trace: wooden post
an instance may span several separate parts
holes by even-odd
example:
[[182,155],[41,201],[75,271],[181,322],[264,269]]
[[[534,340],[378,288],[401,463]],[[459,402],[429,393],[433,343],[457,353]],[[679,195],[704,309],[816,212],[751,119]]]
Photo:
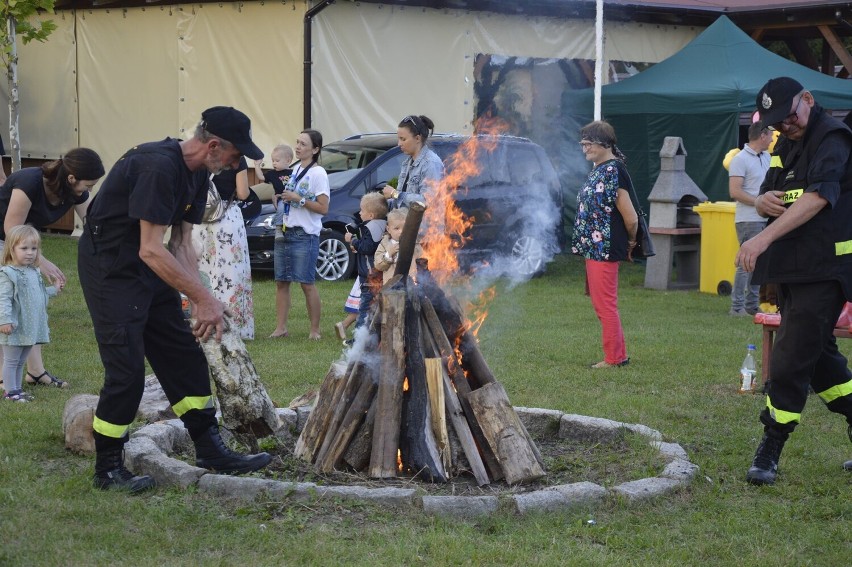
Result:
[[236,326],[231,324],[227,326],[220,342],[211,339],[201,343],[215,386],[216,394],[222,413],[223,425],[241,442],[254,451],[258,448],[257,440],[270,435],[279,429],[279,419],[273,403],[266,391]]
[[452,464],[450,456],[449,438],[447,428],[443,382],[444,372],[441,358],[427,358],[425,361],[428,392],[431,416],[431,424],[436,440],[441,460],[445,470],[449,470]]
[[[455,388],[446,372],[441,372],[444,385],[444,401],[449,417],[477,483],[480,487],[488,484],[488,473],[485,468],[486,463],[494,481],[503,478],[503,472],[480,429],[470,405],[459,397],[459,391]],[[428,299],[424,297],[421,302],[424,324],[430,331],[429,337],[434,343],[434,347],[444,360],[455,355]],[[456,376],[455,382],[468,384],[458,365],[454,363],[455,371],[461,376]],[[470,393],[469,385],[464,392]],[[479,447],[483,450],[481,456]],[[466,414],[469,419],[465,419]]]
[[431,425],[429,396],[420,331],[420,305],[419,296],[416,290],[410,289],[407,295],[405,323],[405,333],[407,350],[405,374],[408,382],[408,389],[403,398],[403,407],[400,446],[402,465],[415,471],[415,477],[419,476],[433,482],[446,482],[446,472],[443,467],[436,440]]
[[426,207],[424,203],[418,202],[414,202],[409,207],[409,211],[404,224],[400,239],[400,244],[397,261],[394,273],[396,275],[407,276],[411,268],[419,230]]
[[322,461],[317,460],[317,466],[322,472],[327,473],[336,470],[342,461],[345,450],[357,432],[373,400],[378,380],[377,364],[367,364],[359,389],[342,420],[328,449]]
[[381,366],[377,396],[377,406],[369,471],[370,476],[376,478],[386,478],[395,477],[397,473],[397,457],[399,442],[405,362],[404,326],[405,316],[405,291],[391,290],[383,290],[380,294],[382,305],[381,344],[380,342]]
[[376,410],[376,397],[374,396],[372,402],[364,420],[343,455],[343,460],[348,464],[356,471],[363,471],[369,464],[371,452],[372,439]]
[[352,367],[335,401],[329,417],[323,441],[315,456],[314,463],[324,462],[331,448],[340,426],[354,399],[360,390],[367,374],[366,363],[362,360],[358,360]]
[[[421,302],[423,315],[434,339],[443,358],[448,361],[450,376],[452,380],[452,385],[446,385],[445,394],[448,388],[453,391],[464,414],[471,433],[481,451],[481,459],[494,481],[503,479],[503,472],[499,463],[487,442],[477,422],[477,418],[465,396],[471,392],[471,387],[456,358],[455,352],[451,345],[437,314],[428,298],[424,297]],[[475,460],[480,460],[480,454],[478,450],[475,457],[466,450],[465,451],[478,482],[486,485],[488,475],[477,474]],[[463,433],[457,429],[460,438],[464,444]],[[448,413],[452,416],[455,409],[451,407]]]
[[507,483],[513,484],[531,481],[544,476],[545,472],[531,447],[524,429],[502,386],[497,382],[483,386],[466,396],[476,416],[484,434],[501,465]]
[[343,377],[346,369],[342,364],[332,364],[320,387],[315,406],[312,410],[295,445],[294,456],[308,462],[313,461],[324,439],[333,408],[336,406],[337,396],[341,387],[344,383]]

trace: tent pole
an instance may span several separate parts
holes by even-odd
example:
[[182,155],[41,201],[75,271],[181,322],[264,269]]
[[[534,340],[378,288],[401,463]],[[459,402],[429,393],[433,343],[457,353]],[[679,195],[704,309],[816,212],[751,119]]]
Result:
[[595,51],[594,91],[594,120],[601,120],[601,96],[602,80],[603,58],[603,44],[604,40],[603,33],[603,0],[596,0]]

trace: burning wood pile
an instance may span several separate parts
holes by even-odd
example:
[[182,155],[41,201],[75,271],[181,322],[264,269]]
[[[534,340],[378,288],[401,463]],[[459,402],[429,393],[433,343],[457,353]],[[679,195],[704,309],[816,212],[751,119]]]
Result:
[[480,487],[500,479],[511,485],[541,478],[545,473],[541,455],[514,410],[502,385],[494,378],[456,300],[446,294],[430,274],[425,260],[417,260],[416,280],[408,276],[425,205],[413,204],[403,230],[395,277],[384,286],[376,298],[369,332],[360,331],[348,363],[333,366],[320,387],[317,402],[295,446],[295,455],[315,465],[319,471],[356,470],[376,479],[409,476],[432,482],[445,482],[459,475],[471,473]]

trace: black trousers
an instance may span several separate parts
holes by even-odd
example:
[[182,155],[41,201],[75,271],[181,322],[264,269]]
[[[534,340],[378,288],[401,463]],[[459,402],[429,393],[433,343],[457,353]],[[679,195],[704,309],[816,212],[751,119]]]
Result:
[[216,422],[206,358],[184,318],[178,292],[157,277],[139,258],[137,246],[127,245],[96,250],[90,234],[85,230],[78,247],[78,265],[80,280],[93,323],[94,330],[105,372],[105,379],[95,414],[95,440],[98,451],[124,444],[130,424],[134,421],[144,389],[146,357],[170,403],[194,438]]
[[809,386],[824,400],[829,410],[844,415],[852,425],[852,376],[847,365],[847,360],[838,350],[833,331],[846,300],[838,281],[825,281],[812,283],[789,283],[779,285],[779,302],[782,318],[773,349],[771,361],[771,373],[766,407],[761,413],[760,420],[770,429],[784,437],[793,431],[799,420],[807,399]]

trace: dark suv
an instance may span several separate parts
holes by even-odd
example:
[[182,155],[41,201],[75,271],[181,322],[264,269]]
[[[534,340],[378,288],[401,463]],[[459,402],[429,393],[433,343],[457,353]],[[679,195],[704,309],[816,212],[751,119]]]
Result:
[[[562,193],[556,173],[543,148],[527,139],[507,136],[492,136],[481,140],[474,158],[479,166],[479,174],[464,181],[455,194],[456,203],[463,213],[474,219],[472,228],[463,237],[466,242],[459,252],[460,263],[465,269],[489,267],[509,276],[529,277],[541,273],[547,263],[560,248],[562,235]],[[354,259],[344,241],[345,225],[356,222],[361,198],[366,192],[379,190],[399,175],[402,162],[408,157],[397,147],[397,134],[367,134],[352,137],[323,146],[320,163],[328,173],[331,193],[329,211],[323,218],[317,273],[319,277],[331,281],[352,277],[355,266]],[[260,215],[247,225],[250,260],[253,269],[273,269],[274,230],[271,223],[274,210],[271,204],[265,204]],[[455,158],[450,158],[468,137],[438,134],[429,138],[429,145],[442,159],[450,174]],[[263,199],[270,191],[255,187]]]

